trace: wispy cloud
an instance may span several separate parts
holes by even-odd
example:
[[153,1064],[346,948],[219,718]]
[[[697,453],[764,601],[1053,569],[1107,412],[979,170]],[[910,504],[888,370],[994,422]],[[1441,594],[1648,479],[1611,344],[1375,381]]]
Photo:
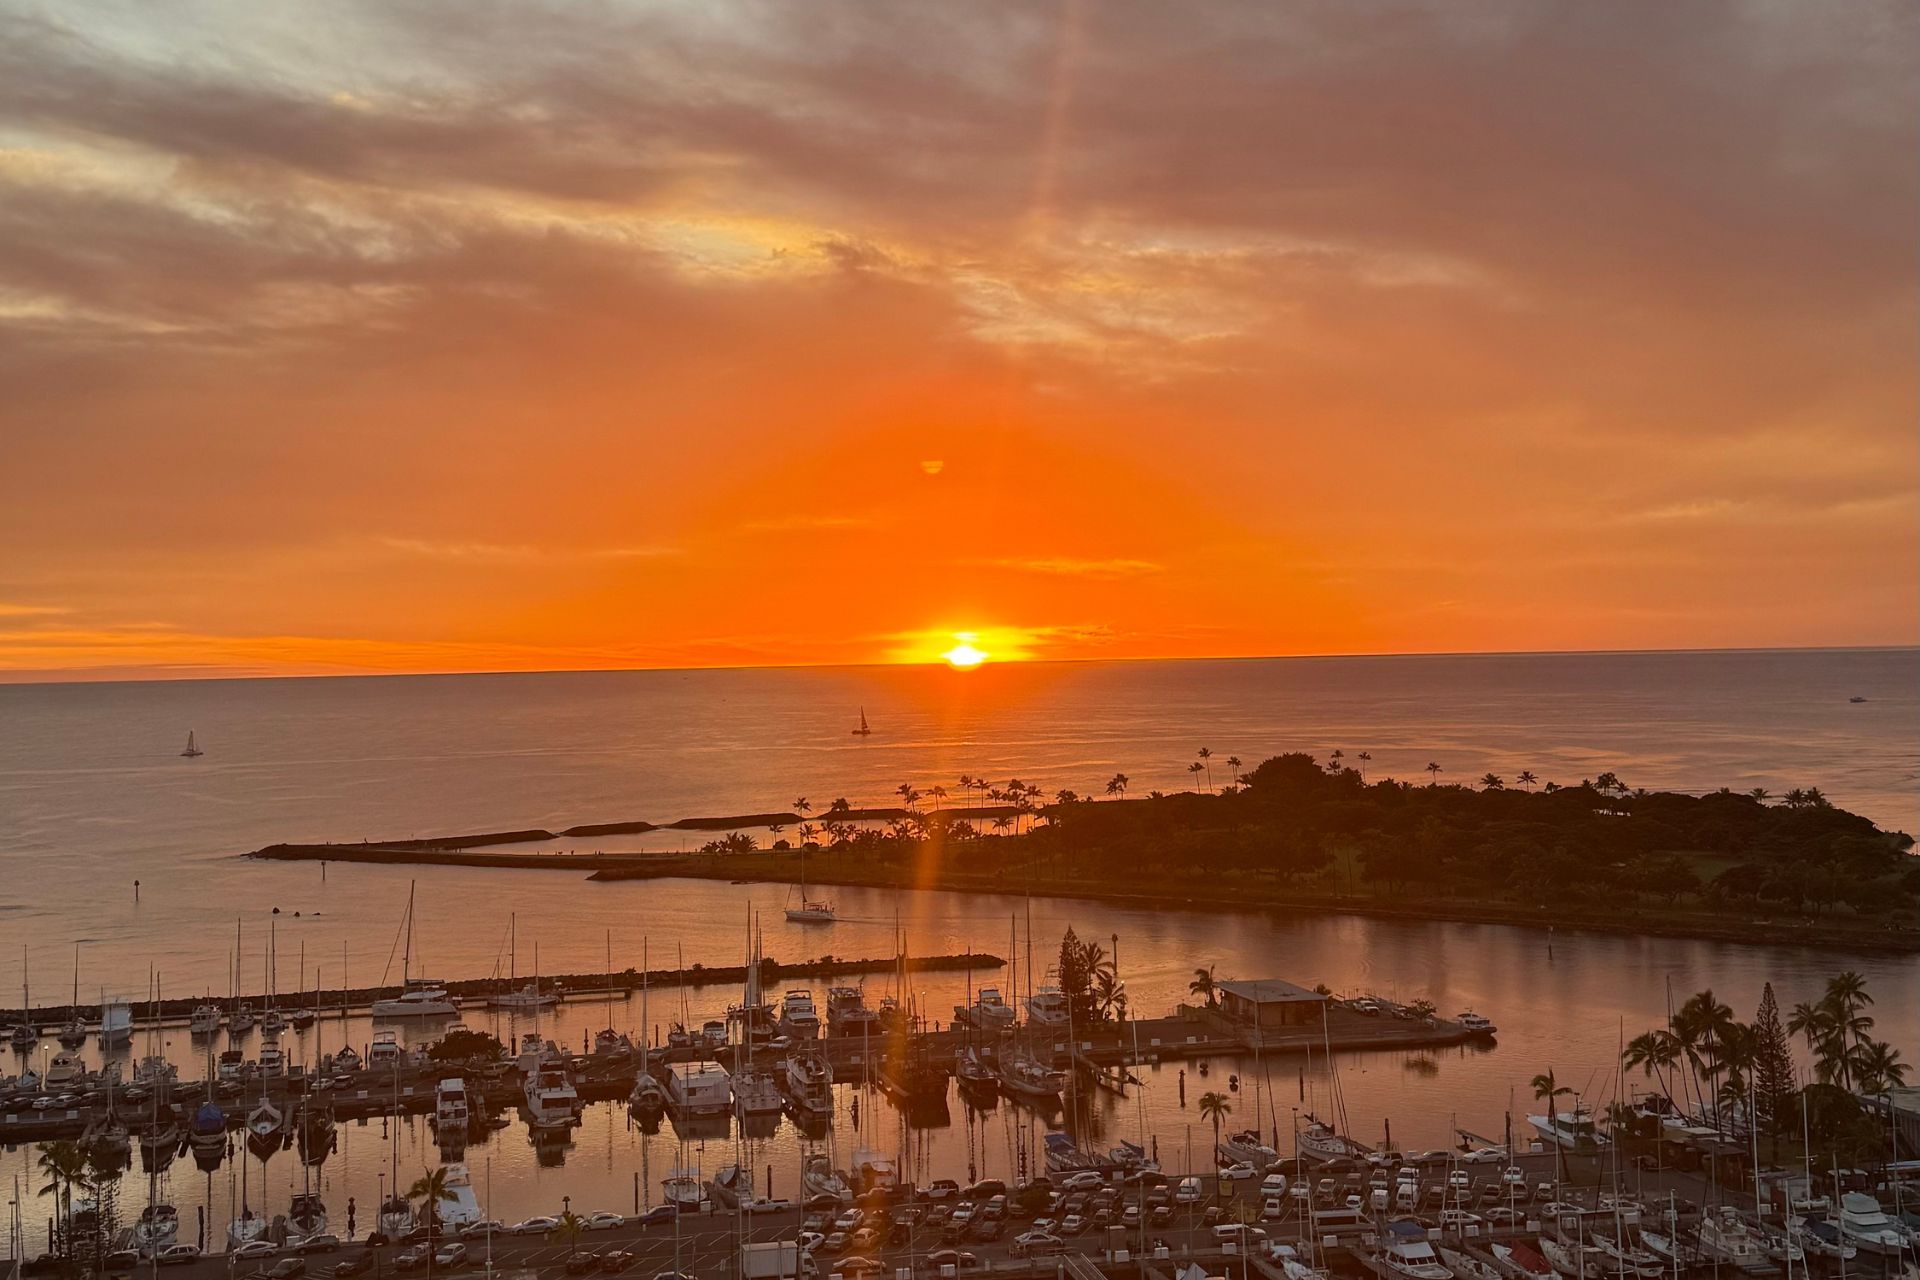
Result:
[[972,562],[977,566],[1050,576],[1075,577],[1106,580],[1139,577],[1163,572],[1166,566],[1156,561],[1132,558],[1088,558],[1064,556],[1043,556],[1039,557],[1008,557]]
[[663,545],[644,545],[576,548],[494,543],[479,541],[444,540],[393,537],[381,537],[377,541],[381,547],[399,554],[440,560],[506,564],[545,561],[605,559],[611,560],[660,558],[680,554],[680,548]]
[[876,523],[872,517],[840,514],[798,514],[752,521],[740,527],[747,533],[781,533],[819,531],[868,529]]

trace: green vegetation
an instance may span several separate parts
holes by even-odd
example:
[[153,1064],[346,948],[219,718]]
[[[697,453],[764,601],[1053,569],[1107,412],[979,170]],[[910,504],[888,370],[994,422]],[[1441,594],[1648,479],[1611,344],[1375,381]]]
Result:
[[[1625,1045],[1621,1066],[1653,1081],[1671,1109],[1697,1115],[1751,1114],[1776,1147],[1782,1137],[1798,1140],[1804,1124],[1817,1150],[1833,1154],[1844,1164],[1871,1157],[1885,1140],[1879,1123],[1865,1113],[1858,1099],[1905,1085],[1909,1071],[1896,1048],[1870,1037],[1875,1019],[1865,1011],[1874,1003],[1860,975],[1849,970],[1830,980],[1818,1001],[1798,1004],[1783,1022],[1771,982],[1765,985],[1754,1021],[1744,1024],[1709,988],[1688,998],[1662,1028],[1646,1030]],[[1815,1078],[1807,1087],[1797,1087],[1791,1037],[1798,1035],[1806,1044]]]
[[507,1055],[506,1046],[492,1034],[465,1028],[455,1028],[428,1048],[428,1055],[433,1061],[443,1063],[475,1063],[482,1064],[503,1061]]

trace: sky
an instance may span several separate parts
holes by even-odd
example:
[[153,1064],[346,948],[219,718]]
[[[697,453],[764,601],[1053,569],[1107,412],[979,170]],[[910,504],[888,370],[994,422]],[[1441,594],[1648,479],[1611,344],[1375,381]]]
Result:
[[631,3],[624,0],[343,0],[325,5],[0,0],[0,679],[928,661],[965,634],[992,659],[1902,644],[1920,641],[1916,300],[1920,103],[1915,11],[1903,3],[1099,3]]

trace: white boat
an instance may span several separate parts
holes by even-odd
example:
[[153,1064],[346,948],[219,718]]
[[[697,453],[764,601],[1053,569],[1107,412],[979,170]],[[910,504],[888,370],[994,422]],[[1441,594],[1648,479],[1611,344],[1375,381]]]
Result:
[[197,745],[194,731],[190,730],[186,745],[180,754],[184,758],[196,758],[206,754]]
[[366,1065],[368,1069],[392,1068],[398,1066],[405,1056],[404,1051],[398,1041],[397,1033],[392,1031],[376,1031],[368,1050]]
[[751,1169],[735,1164],[729,1164],[722,1167],[707,1184],[708,1197],[717,1208],[732,1210],[739,1208],[742,1203],[753,1200]]
[[84,1073],[84,1066],[80,1058],[72,1052],[64,1051],[54,1054],[44,1073],[43,1082],[48,1089],[62,1089],[78,1080]]
[[778,1114],[784,1107],[783,1096],[772,1075],[756,1069],[748,1069],[734,1074],[730,1079],[735,1110],[742,1115]]
[[999,1079],[1001,1087],[1011,1095],[1033,1101],[1058,1102],[1067,1082],[1066,1074],[1041,1063],[1023,1050],[1011,1050],[1001,1054],[999,1061]]
[[378,1218],[378,1229],[390,1238],[396,1238],[410,1231],[414,1225],[414,1213],[411,1203],[400,1195],[390,1194],[381,1206]]
[[413,938],[415,899],[414,886],[410,883],[409,896],[403,922],[405,945],[403,951],[402,986],[398,996],[375,1001],[371,1011],[373,1019],[386,1021],[419,1018],[450,1018],[458,1015],[458,1006],[441,983],[422,978],[418,979],[409,976]]
[[151,1254],[174,1242],[178,1233],[178,1217],[176,1208],[170,1204],[160,1203],[146,1206],[133,1228],[133,1238],[136,1248],[145,1253]]
[[803,846],[801,853],[801,870],[798,891],[800,901],[798,906],[791,905],[791,899],[785,909],[785,916],[788,921],[799,923],[833,923],[836,919],[835,907],[830,902],[808,898],[806,884],[806,851]]
[[783,1078],[787,1094],[797,1109],[818,1113],[830,1113],[833,1108],[832,1084],[833,1078],[830,1062],[818,1049],[807,1048],[796,1051],[787,1058],[783,1066]]
[[1070,1018],[1066,997],[1056,982],[1043,982],[1035,992],[1027,998],[1026,1005],[1029,1021],[1044,1026],[1066,1026]]
[[1297,1144],[1301,1160],[1324,1162],[1339,1159],[1355,1157],[1361,1154],[1361,1149],[1349,1139],[1340,1134],[1328,1124],[1307,1113],[1303,1118],[1305,1123],[1297,1132]]
[[460,1077],[450,1077],[437,1082],[434,1119],[436,1127],[444,1131],[464,1130],[469,1123],[470,1113],[465,1080]]
[[1017,1011],[1006,1002],[997,988],[982,986],[973,1004],[955,1007],[956,1018],[968,1022],[980,1029],[994,1031],[1011,1029],[1017,1020]]
[[1595,1232],[1590,1237],[1591,1242],[1607,1259],[1606,1272],[1616,1277],[1632,1274],[1647,1280],[1657,1280],[1665,1269],[1661,1259],[1644,1249],[1625,1244],[1610,1234]]
[[1601,1280],[1610,1273],[1606,1257],[1598,1248],[1542,1236],[1539,1241],[1540,1250],[1556,1272],[1570,1280]]
[[241,1002],[236,1007],[228,1023],[229,1034],[236,1036],[241,1035],[252,1029],[256,1021],[254,1013],[250,1003]]
[[680,1116],[724,1113],[730,1109],[732,1101],[731,1078],[725,1068],[713,1062],[674,1063],[669,1068],[665,1085],[669,1108]]
[[1380,1275],[1398,1280],[1454,1280],[1452,1272],[1443,1264],[1426,1238],[1425,1228],[1412,1220],[1400,1219],[1388,1223],[1388,1233],[1380,1240],[1378,1249],[1362,1255]]
[[281,1133],[285,1125],[285,1116],[264,1094],[261,1101],[248,1115],[246,1125],[249,1134],[256,1138],[264,1140],[276,1137]]
[[682,1210],[697,1210],[703,1199],[703,1189],[697,1171],[683,1167],[672,1169],[662,1184],[664,1201]]
[[1854,1245],[1844,1242],[1836,1225],[1830,1220],[1805,1219],[1790,1228],[1792,1237],[1806,1255],[1833,1262],[1852,1261],[1859,1252]]
[[1907,1231],[1889,1216],[1873,1196],[1859,1192],[1847,1192],[1842,1196],[1838,1223],[1842,1241],[1860,1251],[1884,1257],[1896,1257],[1913,1242]]
[[829,1035],[840,1037],[877,1037],[880,1032],[877,1012],[865,1004],[863,990],[858,987],[842,986],[829,988],[827,995],[827,1026]]
[[1463,1251],[1440,1246],[1437,1251],[1441,1262],[1456,1280],[1502,1280],[1501,1274],[1495,1267],[1472,1256]]
[[861,1193],[878,1189],[890,1192],[899,1185],[898,1171],[893,1161],[871,1150],[862,1149],[855,1152],[851,1171],[855,1185]]
[[786,992],[783,997],[778,1022],[780,1033],[794,1040],[808,1040],[817,1038],[822,1027],[810,990],[794,989]]
[[131,1007],[122,1000],[104,1001],[102,1008],[102,1021],[99,1033],[99,1043],[104,1049],[128,1044],[132,1038],[133,1016]]
[[194,1036],[205,1036],[215,1034],[222,1025],[223,1018],[218,1006],[211,1004],[201,1004],[194,1009],[189,1022],[190,1034]]
[[317,1194],[307,1193],[298,1193],[293,1196],[286,1219],[288,1244],[297,1244],[310,1238],[327,1234],[328,1216],[325,1204]]
[[1567,1150],[1592,1151],[1609,1145],[1609,1139],[1599,1132],[1591,1116],[1584,1106],[1577,1104],[1572,1111],[1565,1113],[1554,1111],[1546,1115],[1528,1115],[1527,1120],[1544,1141]]
[[665,1086],[649,1071],[643,1069],[638,1075],[628,1098],[629,1106],[634,1110],[644,1115],[657,1116],[666,1109],[669,1099]]
[[269,1008],[262,1017],[260,1023],[263,1033],[267,1035],[277,1035],[288,1028],[288,1021],[282,1013],[276,1009]]
[[531,1128],[551,1130],[570,1127],[578,1121],[580,1102],[565,1061],[560,1055],[544,1056],[525,1086],[525,1102]]
[[262,1044],[258,1053],[258,1066],[260,1074],[269,1078],[278,1078],[284,1076],[286,1068],[286,1061],[284,1052],[276,1039],[267,1039]]
[[1254,1130],[1246,1130],[1223,1137],[1217,1144],[1216,1151],[1221,1163],[1229,1165],[1242,1162],[1250,1163],[1263,1174],[1282,1159],[1280,1155],[1273,1147],[1261,1142],[1259,1133]]
[[1756,1236],[1732,1206],[1722,1206],[1718,1215],[1706,1215],[1694,1230],[1700,1253],[1708,1260],[1731,1265],[1742,1271],[1754,1272],[1769,1271],[1774,1268],[1762,1241]]
[[855,1194],[844,1178],[832,1168],[828,1156],[817,1154],[808,1157],[803,1168],[802,1183],[806,1196],[830,1195],[844,1203],[850,1202]]
[[483,1214],[474,1190],[468,1165],[462,1163],[446,1164],[445,1188],[452,1198],[440,1201],[438,1212],[440,1222],[446,1227],[461,1228],[483,1221]]
[[242,1214],[230,1221],[227,1231],[228,1251],[265,1237],[270,1221],[263,1215],[254,1214],[250,1208],[243,1207]]
[[1475,1035],[1494,1035],[1498,1028],[1486,1017],[1467,1009],[1456,1016],[1455,1021],[1464,1030]]
[[[490,998],[489,1004],[494,1007],[513,1009],[539,1009],[558,1003],[558,997],[554,992],[541,990],[538,976],[537,947],[536,943],[536,971],[533,981],[516,989],[507,991]],[[510,971],[508,980],[510,985],[517,975],[517,916],[510,915]]]

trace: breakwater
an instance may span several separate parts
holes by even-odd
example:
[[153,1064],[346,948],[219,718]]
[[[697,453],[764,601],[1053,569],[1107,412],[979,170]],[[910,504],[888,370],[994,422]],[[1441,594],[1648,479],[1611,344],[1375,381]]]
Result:
[[[748,971],[744,965],[709,966],[696,963],[683,968],[570,973],[541,976],[542,988],[561,997],[627,995],[646,984],[654,989],[744,984]],[[792,978],[827,978],[896,971],[900,958],[843,958],[828,956],[786,963],[773,959],[764,960],[759,971],[763,987]],[[394,994],[391,987],[350,987],[276,996],[276,1004],[286,1012],[306,1007],[328,1014],[369,1008],[374,1001]],[[81,1021],[97,1023],[102,1015],[98,1003],[36,1005],[32,1010],[0,1007],[0,1021],[22,1021],[38,1026],[77,1016]],[[997,970],[1005,966],[1004,959],[989,952],[907,957],[904,966],[911,972],[930,971]],[[137,1002],[134,1009],[141,1020],[185,1018],[208,1000],[203,996]],[[481,1003],[506,991],[506,984],[498,977],[444,981],[444,988],[464,1002]],[[262,1009],[267,1003],[266,992],[239,994],[238,998]],[[232,997],[214,1003],[228,1005]]]

